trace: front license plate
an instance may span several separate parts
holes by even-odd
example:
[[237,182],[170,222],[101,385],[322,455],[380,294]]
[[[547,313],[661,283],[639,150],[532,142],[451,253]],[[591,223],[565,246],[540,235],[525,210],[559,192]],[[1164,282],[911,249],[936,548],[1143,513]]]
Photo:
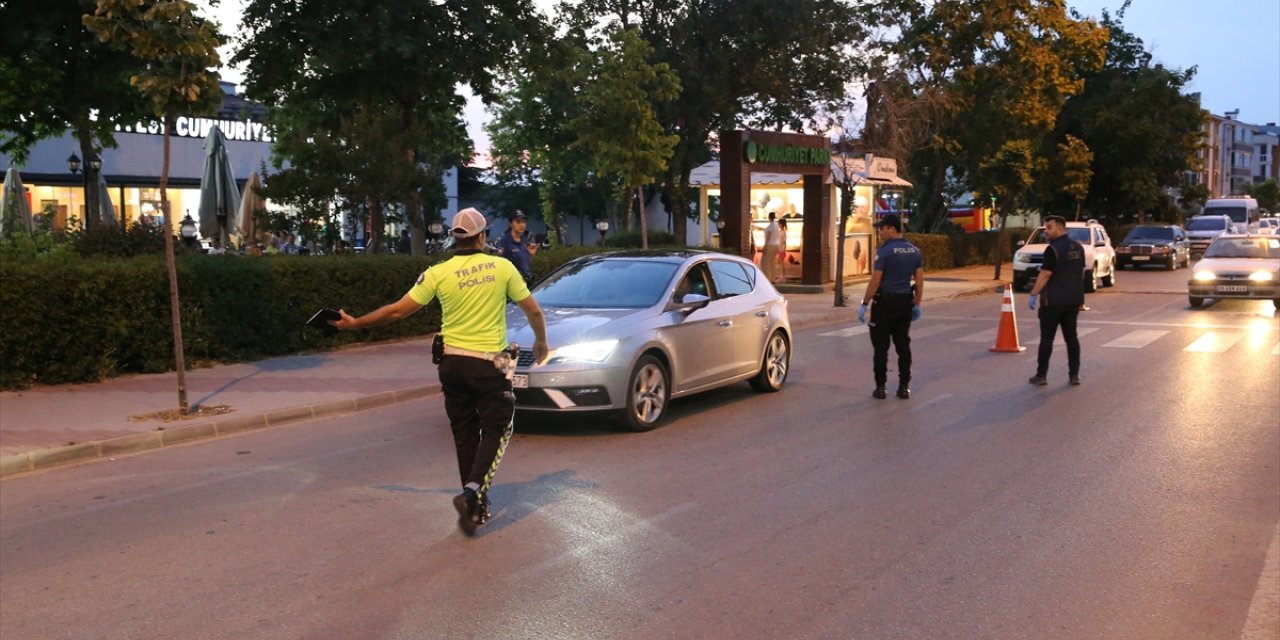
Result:
[[1215,291],[1221,293],[1245,293],[1248,291],[1248,287],[1244,285],[1220,285],[1215,287]]
[[524,374],[514,374],[512,382],[513,388],[525,389],[529,387],[528,375]]
[[1132,256],[1131,260],[1136,261],[1148,261],[1151,259],[1150,256],[1144,256]]

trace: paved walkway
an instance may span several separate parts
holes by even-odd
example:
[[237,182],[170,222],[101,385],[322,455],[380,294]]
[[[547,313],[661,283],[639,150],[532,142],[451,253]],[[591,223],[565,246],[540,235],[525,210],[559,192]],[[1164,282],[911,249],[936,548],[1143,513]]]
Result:
[[[190,404],[224,412],[168,422],[143,417],[177,407],[176,379],[173,373],[124,376],[97,383],[38,387],[22,391],[0,392],[0,478],[87,459],[118,455],[249,430],[381,406],[439,393],[436,368],[430,365],[430,338],[422,338],[191,370],[186,377]],[[796,329],[851,320],[866,285],[865,278],[844,287],[851,306],[834,308],[834,293],[788,293],[791,324]],[[936,272],[926,277],[925,301],[1000,291],[991,265]],[[1009,279],[1012,266],[1005,264],[1001,275]]]

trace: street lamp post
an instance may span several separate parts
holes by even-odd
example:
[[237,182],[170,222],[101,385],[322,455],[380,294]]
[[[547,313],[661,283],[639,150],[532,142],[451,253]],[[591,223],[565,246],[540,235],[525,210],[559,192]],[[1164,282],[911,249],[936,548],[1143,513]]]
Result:
[[180,234],[184,242],[188,248],[195,248],[197,233],[197,227],[194,220],[191,217],[188,210],[185,215],[180,224]]
[[600,246],[604,246],[605,236],[607,231],[609,227],[609,221],[602,219],[595,224],[596,228],[599,232],[600,236],[600,240],[599,242]]

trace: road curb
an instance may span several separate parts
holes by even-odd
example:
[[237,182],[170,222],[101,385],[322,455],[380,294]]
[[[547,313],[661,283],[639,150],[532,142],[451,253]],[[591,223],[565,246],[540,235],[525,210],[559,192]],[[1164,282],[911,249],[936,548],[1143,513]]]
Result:
[[441,386],[438,382],[342,400],[278,409],[255,414],[213,419],[202,422],[103,440],[0,456],[0,481],[42,470],[117,456],[134,454],[197,441],[211,440],[250,431],[285,425],[333,415],[383,407],[426,397],[440,393]]

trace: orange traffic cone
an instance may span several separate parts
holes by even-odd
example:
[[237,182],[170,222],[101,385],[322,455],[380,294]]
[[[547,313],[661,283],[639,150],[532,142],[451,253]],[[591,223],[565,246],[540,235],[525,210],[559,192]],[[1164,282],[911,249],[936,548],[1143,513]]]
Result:
[[995,345],[988,351],[995,352],[1018,353],[1026,349],[1019,344],[1013,301],[1012,288],[1010,284],[1006,284]]

